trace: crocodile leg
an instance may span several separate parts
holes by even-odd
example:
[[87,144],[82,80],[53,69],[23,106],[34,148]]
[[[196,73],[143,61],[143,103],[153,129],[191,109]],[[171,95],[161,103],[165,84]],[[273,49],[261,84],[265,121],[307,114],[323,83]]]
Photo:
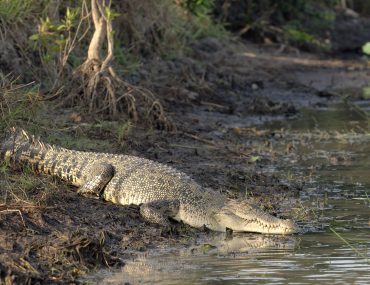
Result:
[[177,212],[179,211],[180,203],[178,200],[174,199],[175,200],[158,200],[142,204],[140,207],[140,212],[144,219],[150,222],[159,224],[168,228],[170,225],[168,217],[172,217],[176,216]]
[[104,188],[114,175],[114,168],[111,164],[105,163],[93,163],[89,168],[88,174],[85,180],[86,182],[78,189],[77,193],[88,197],[99,198]]

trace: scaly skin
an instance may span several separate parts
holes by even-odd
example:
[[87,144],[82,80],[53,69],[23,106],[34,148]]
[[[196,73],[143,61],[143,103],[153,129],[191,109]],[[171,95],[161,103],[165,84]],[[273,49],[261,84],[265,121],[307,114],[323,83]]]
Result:
[[298,232],[298,228],[292,221],[280,219],[272,216],[245,201],[230,200],[214,191],[207,191],[185,174],[165,165],[146,159],[134,156],[75,151],[45,144],[21,130],[12,129],[9,135],[1,145],[0,153],[1,159],[9,160],[18,163],[27,163],[36,171],[59,177],[80,188],[78,192],[86,196],[99,197],[117,204],[127,205],[131,204],[140,205],[140,210],[143,217],[152,222],[168,226],[169,222],[168,217],[172,218],[198,228],[205,226],[213,231],[224,231],[228,228],[236,231],[278,234],[289,234]]

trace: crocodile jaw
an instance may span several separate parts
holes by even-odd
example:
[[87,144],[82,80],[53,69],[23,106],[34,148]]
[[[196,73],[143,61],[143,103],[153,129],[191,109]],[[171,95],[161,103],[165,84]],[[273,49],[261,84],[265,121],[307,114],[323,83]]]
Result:
[[290,220],[285,220],[276,218],[271,216],[272,219],[268,219],[268,220],[256,218],[250,219],[246,219],[235,216],[236,217],[228,217],[226,220],[224,215],[217,215],[216,217],[217,225],[211,225],[210,229],[217,231],[226,231],[227,228],[231,229],[236,232],[251,232],[267,234],[289,234],[298,233],[300,230],[298,226],[294,222]]
[[[254,232],[270,234],[290,234],[297,233],[299,232],[299,228],[293,221],[289,220],[277,219],[279,218],[271,217],[275,219],[273,220],[275,221],[267,220],[269,221],[257,219],[253,221],[248,221],[248,220],[243,223],[243,227],[241,231]],[[234,230],[237,231],[239,230]]]
[[214,220],[218,223],[212,228],[219,231],[224,231],[228,228],[238,232],[253,232],[271,234],[291,234],[299,232],[299,227],[292,221],[277,218],[266,213],[255,206],[243,201],[229,201],[229,203],[223,207],[220,211],[214,214]]

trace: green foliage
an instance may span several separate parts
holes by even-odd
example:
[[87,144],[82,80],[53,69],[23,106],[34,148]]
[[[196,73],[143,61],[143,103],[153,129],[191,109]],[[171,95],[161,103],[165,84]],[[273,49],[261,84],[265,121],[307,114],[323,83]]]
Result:
[[69,65],[73,68],[76,68],[82,64],[84,60],[84,57],[76,55],[77,54],[72,53],[70,54],[69,55],[68,61]]
[[131,121],[127,121],[121,125],[117,126],[117,140],[121,147],[125,145],[126,142],[129,137],[134,125],[133,124]]
[[[160,55],[163,58],[169,60],[183,55],[191,50],[190,45],[197,39],[210,36],[215,37],[224,37],[227,33],[222,25],[213,21],[210,13],[211,11],[206,4],[214,1],[201,1],[198,3],[194,1],[167,0],[141,2],[135,10],[126,12],[132,14],[135,19],[134,21],[126,21],[127,16],[118,18],[116,23],[123,20],[124,24],[118,32],[121,38],[115,39],[121,42],[126,47],[126,51],[118,51],[120,54],[121,61],[130,61],[130,58],[138,58],[144,54],[152,53]],[[117,58],[117,53],[114,57]]]
[[332,8],[340,1],[336,0],[250,0],[246,1],[238,0],[233,1],[221,0],[217,0],[215,13],[220,15],[221,18],[227,21],[227,25],[234,31],[241,32],[246,36],[250,36],[257,40],[263,40],[267,38],[276,42],[280,42],[305,48],[324,49],[329,48],[329,41],[325,41],[328,37],[328,31],[333,25],[335,18],[335,14]]
[[119,64],[119,68],[125,75],[132,74],[138,71],[138,70],[142,65],[142,64],[139,57],[130,52],[130,50],[124,47],[124,45],[120,39],[116,39],[114,42],[115,59],[115,63]]
[[249,162],[254,163],[261,160],[261,156],[257,155],[256,156],[252,156],[249,158]]
[[107,19],[107,21],[112,21],[119,16],[120,16],[120,13],[117,12],[113,10],[109,7],[105,7],[105,15]]
[[362,98],[368,100],[370,99],[370,87],[364,87],[362,90]]
[[302,20],[306,20],[307,16],[314,17],[308,20],[324,20],[331,17],[330,13],[327,12],[326,7],[332,7],[338,4],[341,0],[274,0],[276,1],[270,0],[266,1],[260,1],[265,3],[270,9],[273,8],[276,14],[280,14],[279,16],[281,21]]
[[212,37],[221,38],[225,38],[227,34],[226,30],[222,24],[214,20],[211,14],[215,5],[215,0],[181,0],[175,2],[187,11],[191,13],[191,17],[181,19],[177,26],[176,34],[180,36],[182,35],[186,38],[185,41],[191,41],[208,36]]
[[321,50],[328,50],[330,49],[330,45],[326,42],[321,40],[317,37],[302,30],[297,28],[293,25],[288,25],[284,27],[284,41],[289,44],[292,45],[302,48],[311,49],[309,48],[315,47],[320,49]]
[[367,55],[370,55],[370,42],[365,43],[362,47],[362,52]]
[[174,21],[173,30],[168,33],[173,33],[172,38],[176,38],[180,40],[176,42],[180,46],[179,48],[183,49],[190,43],[198,39],[206,37],[224,38],[227,36],[227,32],[222,24],[214,20],[211,14],[214,4],[214,0],[185,0],[181,1],[175,1],[180,4],[180,7],[184,8],[186,12],[190,12],[191,14],[184,17],[181,15]]
[[30,40],[35,42],[35,47],[39,46],[40,53],[42,58],[45,62],[49,62],[62,52],[69,43],[70,43],[72,34],[80,15],[80,8],[73,8],[67,7],[65,15],[63,19],[59,22],[58,22],[47,17],[44,19],[40,19],[40,23],[38,29],[38,33],[34,34],[30,36]]
[[302,31],[291,25],[287,25],[285,28],[287,39],[295,42],[298,44],[310,43],[314,42],[315,38],[313,36],[306,33]]
[[197,39],[206,37],[225,38],[228,36],[227,32],[225,29],[223,24],[215,22],[210,16],[206,15],[199,15],[195,17],[193,21],[194,29],[190,36],[193,39]]
[[211,244],[210,244],[207,243],[203,244],[199,246],[199,250],[204,254],[208,253],[212,250],[216,249],[217,247]]
[[22,22],[35,8],[36,4],[34,0],[0,0],[0,19],[5,22],[9,24],[11,23],[13,24],[18,22]]
[[333,6],[335,1],[317,1],[319,2],[306,1],[302,2],[298,1],[299,5],[295,6],[291,3],[287,5],[287,9],[289,17],[286,25],[283,26],[284,36],[284,41],[288,44],[296,46],[300,48],[309,49],[330,50],[330,42],[324,40],[327,35],[324,31],[328,31],[333,25],[335,18],[334,12],[323,9],[318,9],[319,3]]
[[195,15],[202,15],[209,14],[213,8],[214,6],[214,1],[212,0],[179,0],[181,1],[177,1],[180,5],[190,12]]

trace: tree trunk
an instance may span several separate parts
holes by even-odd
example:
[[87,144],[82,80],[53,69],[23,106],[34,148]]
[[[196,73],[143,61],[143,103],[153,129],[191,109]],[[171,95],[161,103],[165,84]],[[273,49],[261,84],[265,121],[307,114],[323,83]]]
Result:
[[101,4],[96,2],[100,0],[91,0],[91,2],[92,16],[95,29],[94,33],[89,46],[87,60],[97,61],[101,61],[101,53],[102,45],[103,45],[106,34],[106,30],[107,24],[105,19],[99,10],[98,5],[102,5]]

